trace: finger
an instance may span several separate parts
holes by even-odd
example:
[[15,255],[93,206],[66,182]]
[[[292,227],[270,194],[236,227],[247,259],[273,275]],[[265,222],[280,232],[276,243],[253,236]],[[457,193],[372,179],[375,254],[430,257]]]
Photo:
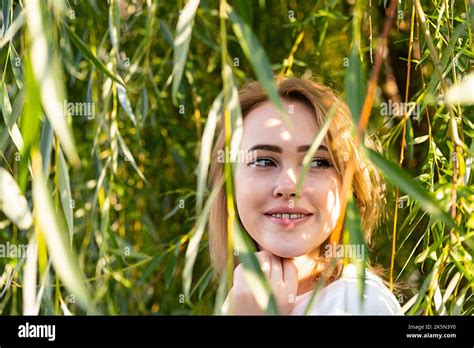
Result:
[[246,284],[246,282],[244,274],[243,264],[241,263],[234,269],[233,278],[234,287],[236,285],[239,287],[244,287]]
[[282,279],[283,273],[281,259],[275,255],[271,255],[271,277],[270,279],[272,284],[278,285],[282,285],[283,283],[283,277]]
[[271,260],[270,253],[263,251],[255,253],[255,254],[260,264],[260,266],[263,272],[268,279],[272,278],[271,277]]
[[290,291],[291,292],[296,293],[298,286],[298,272],[297,268],[292,259],[282,259],[283,271],[283,281]]

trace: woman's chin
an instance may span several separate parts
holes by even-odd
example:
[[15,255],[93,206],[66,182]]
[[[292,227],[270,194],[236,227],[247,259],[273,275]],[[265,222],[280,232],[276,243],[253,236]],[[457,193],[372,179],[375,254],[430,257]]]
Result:
[[288,246],[282,247],[268,246],[270,247],[266,248],[264,248],[272,253],[272,254],[281,258],[293,258],[305,255],[308,251],[307,248],[296,247],[292,248],[288,248]]

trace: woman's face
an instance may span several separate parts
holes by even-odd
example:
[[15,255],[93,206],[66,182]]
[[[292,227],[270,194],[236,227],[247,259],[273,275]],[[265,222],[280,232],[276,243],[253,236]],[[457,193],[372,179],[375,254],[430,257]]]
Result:
[[237,206],[239,215],[245,229],[261,248],[267,250],[279,257],[290,258],[306,255],[324,242],[333,230],[339,217],[341,206],[340,200],[342,184],[341,177],[333,165],[327,143],[324,140],[313,158],[310,168],[305,177],[300,195],[296,196],[297,183],[301,172],[303,159],[319,129],[312,109],[302,102],[283,100],[293,125],[292,129],[287,128],[273,105],[269,102],[264,102],[248,113],[243,122],[243,136],[239,155],[246,160],[238,163],[235,180]]

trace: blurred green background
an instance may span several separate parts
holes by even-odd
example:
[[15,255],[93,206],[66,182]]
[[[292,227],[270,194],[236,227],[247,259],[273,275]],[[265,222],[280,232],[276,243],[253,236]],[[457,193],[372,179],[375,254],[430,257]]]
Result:
[[[0,123],[1,184],[0,243],[28,244],[34,237],[38,244],[38,258],[0,257],[0,314],[81,314],[93,312],[108,314],[213,314],[218,284],[209,265],[206,232],[200,243],[189,296],[184,296],[183,283],[185,252],[196,225],[197,170],[201,141],[211,105],[223,88],[222,67],[223,33],[219,15],[220,1],[184,2],[144,0],[76,1],[1,1],[0,65],[2,76],[0,107],[4,118]],[[423,1],[422,7],[435,49],[430,48],[412,1],[400,1],[389,33],[368,129],[381,139],[385,157],[398,165],[404,132],[406,143],[402,167],[423,190],[420,196],[409,198],[403,190],[396,200],[396,186],[388,185],[387,218],[375,234],[369,257],[374,264],[390,270],[394,212],[398,208],[394,278],[408,289],[396,295],[410,314],[473,314],[473,265],[474,195],[471,170],[474,146],[473,89],[462,88],[466,101],[449,106],[443,100],[443,82],[449,87],[465,79],[472,86],[474,5],[466,1]],[[336,89],[342,98],[359,93],[363,99],[380,44],[389,1],[327,1],[228,0],[232,13],[240,18],[240,23],[224,18],[227,58],[237,88],[250,79],[260,78],[256,70],[310,78]],[[389,102],[416,102],[420,110],[418,119],[382,115],[382,104]],[[453,232],[429,207],[426,196],[436,197],[435,202],[461,227]],[[455,144],[449,126],[453,119],[462,144]],[[436,73],[433,55],[439,58],[444,82]],[[235,34],[235,26],[244,30],[244,37]],[[245,46],[252,48],[250,56],[246,55]],[[256,59],[264,51],[267,59]],[[455,214],[451,209],[454,192]]]

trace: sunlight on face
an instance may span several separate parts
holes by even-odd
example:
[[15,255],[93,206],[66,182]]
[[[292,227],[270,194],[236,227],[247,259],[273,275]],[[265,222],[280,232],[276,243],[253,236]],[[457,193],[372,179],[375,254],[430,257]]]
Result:
[[309,170],[304,180],[300,196],[296,197],[297,182],[302,169],[303,159],[319,129],[313,112],[307,105],[300,102],[283,100],[284,106],[293,111],[289,116],[293,123],[292,129],[287,128],[278,115],[276,108],[269,102],[262,103],[247,115],[243,124],[243,136],[240,150],[251,154],[244,163],[238,163],[235,181],[237,205],[239,216],[246,230],[261,248],[265,249],[280,257],[290,258],[305,255],[323,243],[335,227],[340,213],[340,199],[342,186],[341,177],[333,165],[326,141],[323,142],[314,156]]

